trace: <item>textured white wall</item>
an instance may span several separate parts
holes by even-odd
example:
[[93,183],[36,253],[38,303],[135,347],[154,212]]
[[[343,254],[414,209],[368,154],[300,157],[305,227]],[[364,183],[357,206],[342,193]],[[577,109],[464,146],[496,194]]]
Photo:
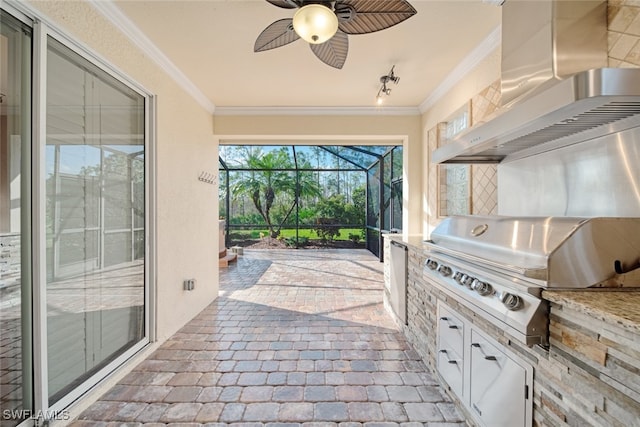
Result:
[[499,47],[488,55],[476,66],[463,77],[454,87],[438,100],[438,102],[430,108],[422,115],[423,129],[425,132],[432,128],[440,122],[444,120],[460,108],[474,96],[500,78],[501,72],[501,50]]

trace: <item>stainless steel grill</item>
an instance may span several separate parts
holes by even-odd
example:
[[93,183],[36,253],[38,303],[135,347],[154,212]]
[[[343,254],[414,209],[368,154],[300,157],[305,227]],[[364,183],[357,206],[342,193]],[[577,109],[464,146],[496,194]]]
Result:
[[459,216],[446,218],[431,234],[431,240],[425,243],[428,255],[423,274],[444,292],[454,296],[477,313],[506,331],[515,338],[529,345],[546,343],[548,326],[547,306],[541,297],[541,291],[546,288],[563,289],[634,286],[640,286],[640,218],[584,218],[550,217]]

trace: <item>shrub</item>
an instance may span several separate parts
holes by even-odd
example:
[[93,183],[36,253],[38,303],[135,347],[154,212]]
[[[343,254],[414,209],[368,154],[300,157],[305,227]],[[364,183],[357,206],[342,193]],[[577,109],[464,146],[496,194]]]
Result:
[[284,238],[284,242],[287,247],[294,247],[298,246],[300,247],[305,246],[307,245],[309,240],[308,237],[300,237],[298,238],[298,242],[296,244],[296,238],[294,237],[286,237],[288,238]]
[[335,237],[340,236],[339,226],[335,225],[336,220],[332,218],[318,218],[316,226],[315,231],[318,236],[323,243],[332,242],[334,241]]

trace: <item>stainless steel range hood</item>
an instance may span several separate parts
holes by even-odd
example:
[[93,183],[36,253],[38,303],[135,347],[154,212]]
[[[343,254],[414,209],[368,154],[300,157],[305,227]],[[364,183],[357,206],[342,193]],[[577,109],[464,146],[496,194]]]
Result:
[[502,107],[485,121],[458,135],[448,143],[432,153],[432,163],[496,163],[529,156],[635,127],[640,126],[640,69],[618,68],[606,68],[607,56],[606,2],[597,0],[575,1],[523,1],[507,0],[503,6],[502,67]]
[[617,132],[640,125],[640,69],[605,68],[586,71],[556,83],[550,88],[518,104],[483,124],[459,135],[448,144],[434,151],[431,158],[434,163],[496,163],[506,159],[517,159]]

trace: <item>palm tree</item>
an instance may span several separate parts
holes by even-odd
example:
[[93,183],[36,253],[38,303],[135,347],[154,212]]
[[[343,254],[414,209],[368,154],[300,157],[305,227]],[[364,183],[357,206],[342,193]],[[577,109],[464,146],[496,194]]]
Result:
[[[309,179],[307,174],[302,174],[297,177],[281,169],[293,169],[294,167],[286,147],[282,150],[269,152],[265,154],[260,149],[247,151],[245,160],[247,168],[251,169],[248,177],[234,184],[232,190],[235,195],[247,195],[252,201],[256,209],[267,225],[270,236],[274,238],[278,236],[283,225],[293,210],[298,199],[302,196],[314,196],[320,194],[320,188],[313,179]],[[278,194],[293,194],[292,203],[281,223],[276,228],[271,213]]]

